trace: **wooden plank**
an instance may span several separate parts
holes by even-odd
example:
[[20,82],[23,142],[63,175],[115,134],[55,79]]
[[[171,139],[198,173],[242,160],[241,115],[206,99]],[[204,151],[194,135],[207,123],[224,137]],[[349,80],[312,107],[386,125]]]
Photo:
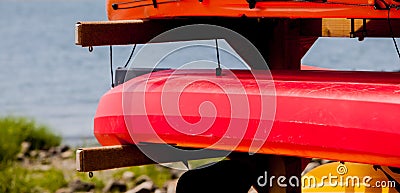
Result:
[[[167,31],[181,26],[199,23],[205,23],[222,26],[240,33],[250,39],[268,38],[268,34],[260,34],[257,32],[265,28],[274,28],[274,20],[264,20],[267,22],[260,22],[255,19],[239,19],[225,18],[223,19],[208,20],[204,19],[190,19],[168,20],[150,20],[146,21],[140,20],[114,21],[100,21],[78,22],[75,28],[75,44],[80,45],[84,47],[93,46],[122,45],[133,44],[142,44],[147,43],[155,37],[160,34]],[[211,37],[201,33],[185,35],[178,37],[169,38],[169,41],[179,41],[196,40],[222,38],[227,38],[222,34],[215,34]],[[164,42],[159,40],[154,41],[155,42]],[[234,40],[230,44],[235,45]],[[248,34],[253,36],[251,37],[247,37]],[[311,25],[303,25],[307,27]],[[246,29],[242,27],[246,25]],[[309,34],[310,29],[307,29]],[[320,31],[319,29],[315,31]]]
[[150,39],[148,38],[154,37],[159,34],[163,32],[167,29],[165,26],[153,25],[153,22],[145,22],[141,20],[132,20],[128,21],[105,21],[83,22],[77,22],[75,29],[75,44],[80,45],[84,47],[91,46],[118,45],[122,45],[138,43],[147,43]]
[[[230,19],[209,20],[207,22],[203,19],[190,19],[168,20],[151,20],[147,21],[139,20],[117,21],[83,22],[78,22],[76,25],[75,43],[84,47],[91,46],[119,45],[136,44],[146,43],[158,35],[173,28],[190,24],[201,23],[208,23],[218,25],[237,31],[241,31],[242,34],[247,33],[243,28],[244,25],[248,31],[258,27],[263,27],[250,20],[240,20],[229,18]],[[351,27],[351,19],[333,19],[329,18],[320,20],[298,19],[301,23],[300,30],[302,36],[311,37],[350,37]],[[354,19],[354,32],[355,37],[392,37],[389,28],[388,21],[384,19],[378,20],[366,20],[366,34],[363,34],[363,19]],[[400,19],[392,19],[391,21],[393,32],[395,37],[400,37]],[[197,39],[218,38],[223,37],[205,37],[198,34]],[[187,37],[181,37],[173,41],[180,41],[189,40]]]
[[[207,23],[202,20],[176,19],[174,20],[163,20],[150,20],[146,21],[140,20],[107,21],[100,21],[78,22],[75,27],[75,44],[80,45],[84,47],[93,46],[122,45],[135,44],[144,44],[150,41],[153,43],[165,42],[167,40],[161,39],[151,40],[162,33],[177,27],[198,23]],[[186,33],[179,37],[169,37],[168,41],[178,41],[201,40],[208,39],[223,38],[223,36],[215,36],[211,37],[201,33],[187,35]]]
[[[257,69],[261,69],[265,68],[264,62],[261,64],[259,60],[254,57],[254,53],[248,51],[248,47],[243,46],[243,42],[237,41],[237,37],[231,36],[233,35],[227,37],[225,33],[221,31],[217,33],[205,33],[204,30],[209,30],[204,28],[192,29],[195,33],[188,34],[184,29],[174,34],[169,34],[159,38],[154,39],[157,35],[174,28],[190,24],[201,23],[207,23],[225,27],[237,32],[250,39],[253,43],[257,41],[261,44],[265,44],[267,42],[260,42],[259,38],[271,38],[264,34],[260,34],[260,28],[269,29],[269,26],[273,26],[274,22],[268,19],[267,26],[255,19],[243,19],[239,20],[230,18],[211,19],[202,19],[186,19],[164,20],[134,21],[121,21],[117,22],[113,21],[99,22],[79,22],[76,26],[76,44],[86,47],[91,46],[120,45],[148,43],[151,39],[151,43],[196,40],[225,39],[240,56],[244,60],[249,64],[251,64]],[[242,27],[246,25],[246,29]]]
[[81,172],[85,172],[103,170],[130,166],[151,164],[155,162],[148,158],[135,146],[105,146],[107,147],[102,147],[84,148],[78,149],[76,153],[76,163],[77,171]]
[[[177,153],[177,149],[171,150],[170,146],[153,144],[149,144],[147,145],[140,145],[140,149],[135,145],[108,146],[85,148],[78,149],[76,153],[76,169],[80,172],[86,172],[133,166],[161,163],[168,163],[200,159],[220,157],[225,157],[229,153],[225,151],[211,150],[193,151],[195,150],[185,151],[188,153],[182,154],[181,152]],[[157,162],[149,158],[148,155],[157,160]],[[146,153],[145,155],[141,150],[145,149]]]
[[[212,21],[208,21],[204,19],[183,19],[165,20],[160,19],[158,20],[147,20],[149,21],[137,20],[111,21],[100,21],[78,22],[75,28],[75,44],[80,45],[84,47],[93,46],[122,45],[133,44],[142,44],[150,42],[154,43],[179,41],[200,40],[206,40],[218,38],[220,39],[224,38],[224,34],[212,34],[199,32],[190,34],[181,34],[173,36],[169,34],[166,39],[162,38],[152,39],[154,38],[162,33],[175,28],[187,25],[202,23],[208,23],[222,26],[226,25],[230,28],[237,29],[241,27],[239,23],[235,23],[233,19],[227,19]],[[253,19],[251,22],[257,21]],[[231,22],[226,22],[228,20]]]

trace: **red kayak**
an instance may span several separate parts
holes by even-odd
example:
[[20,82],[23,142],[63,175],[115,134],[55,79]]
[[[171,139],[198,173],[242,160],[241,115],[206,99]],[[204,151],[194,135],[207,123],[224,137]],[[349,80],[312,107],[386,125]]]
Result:
[[153,143],[173,144],[180,147],[207,148],[232,151],[322,158],[336,160],[400,167],[400,97],[400,73],[316,71],[272,71],[273,81],[266,71],[253,72],[249,71],[223,71],[222,76],[216,76],[215,70],[164,70],[136,77],[112,89],[101,98],[94,121],[94,132],[97,139],[102,145]]

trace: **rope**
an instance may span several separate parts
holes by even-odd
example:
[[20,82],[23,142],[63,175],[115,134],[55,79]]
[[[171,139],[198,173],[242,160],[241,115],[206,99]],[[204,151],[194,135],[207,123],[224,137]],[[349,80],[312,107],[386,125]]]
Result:
[[395,38],[391,23],[390,13],[390,9],[391,9],[389,6],[388,13],[388,17],[387,17],[390,33],[392,38],[397,54],[400,60],[400,52]]
[[128,59],[125,65],[124,66],[125,69],[128,65],[132,57],[135,50],[137,44],[134,44],[134,46]]
[[218,43],[218,39],[215,39],[216,49],[217,62],[218,66],[216,69],[216,76],[221,76],[222,69],[221,68],[220,61],[219,50]]
[[111,87],[114,88],[114,82],[113,67],[112,52],[112,47],[111,44],[109,48],[110,54],[110,65],[111,79]]
[[219,40],[215,39],[216,48],[216,52],[217,58],[218,68],[222,68],[220,66],[220,58],[219,54],[218,41]]

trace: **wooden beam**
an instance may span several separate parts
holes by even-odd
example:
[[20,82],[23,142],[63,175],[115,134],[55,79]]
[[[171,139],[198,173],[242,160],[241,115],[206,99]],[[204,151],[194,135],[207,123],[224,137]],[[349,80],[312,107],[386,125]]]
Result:
[[157,22],[153,22],[149,21],[145,22],[142,20],[131,20],[127,21],[106,21],[84,22],[77,22],[75,29],[75,44],[80,45],[84,47],[93,46],[118,45],[137,44],[146,43],[152,38],[167,30],[174,28],[176,26],[170,25],[168,27],[167,23]]
[[153,43],[179,41],[200,40],[206,40],[218,38],[224,38],[224,34],[210,34],[198,32],[190,34],[179,34],[179,36],[170,34],[166,37],[153,39],[157,36],[169,30],[186,25],[208,23],[223,26],[223,24],[227,24],[232,28],[238,28],[240,24],[232,23],[233,19],[228,19],[232,22],[227,22],[224,20],[208,21],[204,19],[177,19],[169,20],[161,19],[155,20],[133,20],[111,21],[100,21],[78,22],[75,27],[75,44],[80,45],[84,47],[93,46],[124,45],[133,44],[143,44],[151,42]]
[[[203,18],[201,19],[174,19],[170,20],[162,19],[146,20],[148,21],[140,20],[108,21],[77,22],[75,29],[75,44],[80,45],[84,47],[93,46],[122,45],[133,44],[142,44],[151,42],[154,43],[180,41],[200,40],[221,39],[225,39],[226,34],[219,33],[215,34],[207,33],[207,29],[203,28],[191,29],[194,33],[189,34],[184,30],[178,30],[173,34],[169,34],[159,38],[155,38],[159,35],[169,30],[186,25],[209,23],[208,24],[226,27],[235,31],[240,31],[244,24],[253,29],[257,26],[257,20],[253,19],[245,20],[236,20],[231,18],[227,19],[221,19],[209,20]],[[194,30],[200,30],[198,31],[193,31]]]
[[147,157],[135,146],[106,146],[104,147],[81,148],[76,151],[76,165],[77,171],[81,172],[85,172],[102,170],[116,168],[138,165],[142,165],[151,164],[155,162]]
[[[168,163],[200,159],[222,157],[228,156],[228,152],[215,150],[206,150],[198,151],[192,150],[188,151],[184,154],[180,152],[178,154],[176,149],[171,150],[170,146],[153,144],[149,144],[147,145],[140,145],[140,149],[135,145],[109,146],[85,148],[78,149],[76,153],[76,167],[78,172],[86,172],[103,170],[116,168],[162,163]],[[157,162],[149,158],[148,155],[157,160]],[[141,151],[144,149],[146,154]]]
[[[265,65],[250,51],[248,46],[244,46],[243,41],[238,41],[238,37],[233,35],[227,36],[224,30],[218,30],[214,33],[209,33],[209,29],[198,26],[193,27],[190,34],[185,30],[177,30],[173,33],[164,34],[160,39],[160,37],[154,38],[162,33],[174,28],[191,24],[202,23],[207,23],[225,27],[241,34],[246,37],[249,37],[249,34],[257,34],[259,35],[250,35],[254,38],[253,42],[257,41],[260,37],[264,38],[265,34],[259,34],[258,32],[260,27],[269,28],[269,26],[263,26],[262,23],[255,19],[241,19],[239,20],[230,18],[228,19],[215,19],[211,20],[202,18],[203,19],[182,19],[168,20],[130,21],[116,21],[96,22],[79,22],[76,26],[76,44],[86,47],[91,46],[119,45],[134,44],[167,42],[196,40],[225,39],[231,46],[241,57],[246,63],[251,64],[254,69],[264,69]],[[242,27],[246,25],[246,29]]]
[[[209,33],[209,29],[194,26],[189,32],[185,30],[177,30],[173,33],[169,33],[158,36],[164,32],[184,25],[200,23],[207,23],[224,27],[232,30],[240,34],[249,40],[256,47],[267,62],[270,69],[299,69],[301,59],[318,37],[357,37],[361,40],[365,37],[391,37],[388,20],[339,19],[262,19],[258,20],[249,18],[240,19],[236,18],[190,18],[192,19],[152,20],[144,21],[140,20],[126,21],[84,22],[78,22],[76,29],[76,44],[86,46],[118,45],[133,44],[141,44],[150,42],[167,42],[196,40],[225,39],[235,51],[239,54],[242,59],[254,69],[265,69],[265,63],[260,62],[258,55],[254,52],[232,35],[227,36],[225,31],[221,31]],[[394,37],[400,37],[400,19],[391,21]]]
[[[136,44],[146,43],[158,35],[164,32],[177,27],[191,24],[202,23],[206,23],[218,25],[243,33],[247,33],[246,29],[249,31],[261,27],[260,24],[251,19],[210,19],[208,20],[204,19],[186,19],[164,20],[151,20],[147,21],[139,20],[115,21],[83,22],[78,22],[76,25],[75,43],[84,47],[91,46],[119,45]],[[351,31],[351,19],[329,19],[297,19],[301,24],[300,35],[308,37],[350,37]],[[354,19],[354,37],[391,37],[388,21],[384,19],[377,20],[366,20],[366,25],[364,29],[362,19]],[[400,19],[392,19],[391,21],[394,37],[400,37]],[[175,40],[178,41],[190,40],[185,37],[181,37]],[[205,39],[208,37],[201,37],[199,33],[199,39]]]

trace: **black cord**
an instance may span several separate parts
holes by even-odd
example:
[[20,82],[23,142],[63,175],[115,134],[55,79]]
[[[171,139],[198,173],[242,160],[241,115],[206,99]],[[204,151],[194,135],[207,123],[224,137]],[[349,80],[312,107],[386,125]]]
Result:
[[128,59],[124,67],[125,69],[127,67],[132,57],[135,50],[137,44],[134,44],[134,46]]
[[399,58],[400,60],[400,54],[399,50],[394,34],[391,23],[390,14],[390,9],[391,9],[389,6],[388,11],[388,19],[387,17],[388,21],[389,28],[392,38],[393,42]]
[[[309,0],[296,0],[296,2],[308,2],[312,3],[327,4],[343,5],[350,6],[369,6],[373,7],[375,5],[373,4],[358,4],[354,3],[336,2],[329,2],[326,0],[319,1]],[[265,2],[269,0],[247,0],[247,1],[249,4],[249,8],[251,9],[255,8],[256,3],[259,2]]]
[[142,2],[139,0],[138,1],[128,2],[116,4],[112,4],[112,7],[114,10],[129,9],[135,8],[148,6],[153,5],[155,9],[156,7],[157,9],[157,5],[161,4],[165,4],[170,3],[179,2],[179,0],[171,0],[163,2],[154,2],[154,1],[151,3],[143,4],[134,6],[124,7],[119,7],[119,5],[124,4],[129,4],[131,3]]
[[296,2],[308,2],[312,3],[325,4],[343,5],[350,6],[356,6],[369,7],[369,6],[373,7],[375,5],[373,4],[359,4],[353,3],[337,2],[336,2],[320,1],[322,2],[318,1],[306,0],[299,0]]
[[217,62],[218,66],[216,69],[216,76],[221,76],[222,72],[222,70],[220,64],[219,48],[218,45],[218,39],[215,39],[216,49]]
[[109,48],[110,54],[110,65],[111,79],[111,87],[114,88],[114,81],[113,77],[114,79],[113,70],[113,61],[112,57],[113,59],[112,54],[112,48],[111,44]]
[[[352,3],[336,2],[322,2],[320,3],[328,4],[342,5],[353,6],[364,6],[362,7],[369,6],[374,6],[374,4],[356,4]],[[313,2],[315,3],[319,3],[320,2]]]
[[220,66],[220,58],[219,54],[218,41],[219,40],[215,39],[216,48],[217,60],[218,64],[218,68],[222,68]]

